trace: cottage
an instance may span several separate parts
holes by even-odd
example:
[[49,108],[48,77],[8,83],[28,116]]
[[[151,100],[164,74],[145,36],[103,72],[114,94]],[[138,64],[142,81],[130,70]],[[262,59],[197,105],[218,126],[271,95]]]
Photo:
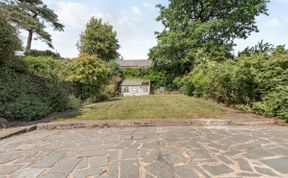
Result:
[[121,85],[121,93],[125,96],[138,96],[149,95],[150,93],[150,81],[144,80],[125,80]]
[[[126,79],[121,85],[121,94],[125,96],[136,96],[149,95],[150,93],[151,84],[149,80],[133,79]],[[143,68],[150,67],[151,65],[151,61],[147,60],[119,60],[118,63],[122,69],[135,68]]]
[[116,62],[120,65],[120,67],[125,69],[126,68],[143,68],[150,67],[152,63],[152,61],[148,60],[120,60]]

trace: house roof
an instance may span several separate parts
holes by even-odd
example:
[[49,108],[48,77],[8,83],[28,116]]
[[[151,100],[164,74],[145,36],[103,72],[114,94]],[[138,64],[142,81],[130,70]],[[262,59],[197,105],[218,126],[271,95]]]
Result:
[[124,80],[121,85],[124,86],[140,86],[144,84],[142,83],[146,83],[150,81],[147,80]]
[[147,60],[118,60],[117,63],[122,67],[147,67],[151,66],[152,62],[153,61]]

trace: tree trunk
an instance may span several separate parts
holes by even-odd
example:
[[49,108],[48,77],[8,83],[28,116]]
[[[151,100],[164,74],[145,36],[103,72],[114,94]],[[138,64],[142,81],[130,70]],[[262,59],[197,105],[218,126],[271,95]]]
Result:
[[26,47],[25,52],[29,52],[31,48],[32,41],[33,35],[33,29],[29,29],[28,32],[27,44]]

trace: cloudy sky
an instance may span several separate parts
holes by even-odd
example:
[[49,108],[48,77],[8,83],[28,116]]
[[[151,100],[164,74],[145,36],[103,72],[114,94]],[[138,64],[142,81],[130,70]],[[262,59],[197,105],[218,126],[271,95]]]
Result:
[[[65,25],[65,32],[55,32],[51,29],[47,29],[52,35],[54,47],[63,57],[75,57],[79,54],[76,46],[80,33],[85,30],[85,25],[92,16],[99,17],[105,21],[113,25],[115,30],[117,31],[118,37],[121,47],[119,51],[124,59],[146,59],[149,49],[155,45],[156,43],[154,32],[157,31],[161,31],[162,27],[160,23],[156,22],[155,19],[159,14],[159,10],[154,6],[157,4],[167,4],[168,0],[92,0],[44,0],[48,7],[54,10],[59,16],[60,21]],[[288,0],[271,0],[269,7],[269,16],[261,16],[257,18],[258,26],[261,33],[253,33],[247,40],[238,40],[236,41],[238,45],[235,49],[235,51],[241,50],[247,46],[251,46],[262,40],[275,44],[288,44]],[[33,41],[32,48],[41,50],[48,49],[47,46],[39,41]],[[21,33],[22,37],[24,40],[26,37],[25,33]]]

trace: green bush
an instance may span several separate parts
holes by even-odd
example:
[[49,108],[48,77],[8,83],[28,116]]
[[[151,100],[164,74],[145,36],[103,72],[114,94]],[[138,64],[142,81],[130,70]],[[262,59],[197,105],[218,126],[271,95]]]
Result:
[[2,67],[0,71],[0,115],[10,120],[23,120],[28,121],[41,119],[42,117],[54,112],[62,111],[66,109],[77,107],[77,101],[69,96],[70,94],[69,88],[65,82],[57,78],[46,78],[37,76],[33,74],[27,73],[22,73],[18,72],[11,68],[7,67]]
[[24,96],[20,96],[11,102],[5,104],[3,113],[4,117],[9,119],[10,120],[14,120],[31,121],[36,120],[45,116],[53,110],[45,103],[39,97],[31,95],[22,95]]
[[[119,92],[121,88],[121,85],[125,77],[124,72],[120,67],[120,65],[114,61],[111,61],[107,63],[108,68],[109,66],[110,71],[108,75],[109,77],[109,84],[104,89],[104,94],[110,97],[114,97],[119,95]],[[110,85],[110,89],[109,87]],[[106,94],[105,93],[106,91]]]
[[63,80],[65,79],[69,70],[69,60],[62,59],[58,58],[48,57],[43,56],[35,57],[31,56],[27,56],[22,59],[27,63],[27,70],[31,73],[38,76],[45,77],[43,78],[57,77]]
[[20,49],[21,49],[21,42],[17,35],[16,29],[6,21],[4,17],[1,14],[0,19],[0,65],[2,60],[3,63],[3,61],[8,59],[13,56],[16,51]]
[[201,64],[188,75],[181,79],[179,78],[173,81],[184,94],[196,96],[213,98],[219,102],[223,102],[247,110],[252,110],[263,113],[267,115],[282,118],[288,120],[288,97],[288,54],[286,50],[281,50],[278,46],[272,54],[261,52],[257,52],[247,55],[242,55],[235,60],[228,60],[224,62],[206,62]]
[[277,87],[273,92],[269,93],[263,97],[262,101],[258,102],[255,103],[253,109],[259,112],[264,113],[269,116],[277,117],[285,119],[287,122],[288,120],[288,86],[280,86],[282,87]]
[[103,91],[103,95],[104,95],[110,98],[115,97],[117,96],[118,92],[116,86],[114,84],[110,84],[110,85],[105,86]]
[[25,56],[40,57],[50,57],[57,58],[61,58],[60,54],[58,53],[53,52],[49,50],[42,51],[38,50],[30,50],[29,52],[25,52],[24,54]]
[[55,112],[59,112],[69,108],[69,91],[67,86],[64,81],[60,80],[57,78],[52,78],[48,80],[46,86],[42,89],[41,93],[45,93],[45,99],[48,104],[53,110]]
[[67,107],[68,105],[67,109],[76,109],[80,107],[81,105],[81,100],[77,98],[73,95],[70,95],[68,99],[68,102]]
[[110,70],[109,67],[95,56],[91,56],[86,54],[81,54],[78,58],[74,59],[73,60],[70,65],[70,73],[67,79],[77,83],[79,88],[81,99],[85,100],[89,98],[98,98],[94,100],[98,100],[99,95],[101,95],[100,93],[107,84],[108,84],[109,80],[109,74]]

